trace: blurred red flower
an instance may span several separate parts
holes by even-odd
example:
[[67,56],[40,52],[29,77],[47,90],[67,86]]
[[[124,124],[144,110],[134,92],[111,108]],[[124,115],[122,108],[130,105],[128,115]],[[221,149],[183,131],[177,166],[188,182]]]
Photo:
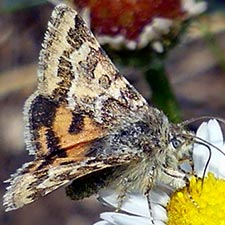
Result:
[[99,40],[102,44],[106,43],[117,44],[125,44],[128,48],[132,49],[144,47],[151,41],[154,41],[160,39],[162,35],[167,34],[174,23],[181,22],[193,15],[200,13],[206,8],[205,2],[196,3],[195,0],[74,0],[74,3],[79,10],[83,11],[88,10],[89,19],[93,32],[98,36]]

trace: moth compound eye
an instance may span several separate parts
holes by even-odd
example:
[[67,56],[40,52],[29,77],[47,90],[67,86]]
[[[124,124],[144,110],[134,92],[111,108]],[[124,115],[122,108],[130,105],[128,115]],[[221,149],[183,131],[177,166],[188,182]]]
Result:
[[173,137],[170,141],[170,143],[174,149],[176,149],[180,147],[181,145],[181,141],[178,139],[174,137],[174,139]]

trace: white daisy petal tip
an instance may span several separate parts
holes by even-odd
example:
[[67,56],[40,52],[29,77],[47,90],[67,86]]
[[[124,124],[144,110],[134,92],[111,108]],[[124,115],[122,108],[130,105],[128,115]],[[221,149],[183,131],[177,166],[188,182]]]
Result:
[[99,221],[93,224],[94,225],[112,225],[112,224],[104,220],[100,221]]
[[217,120],[215,119],[213,119],[208,121],[208,127],[210,135],[210,141],[214,143],[220,145],[218,144],[223,144],[223,135],[222,130]]
[[217,120],[216,119],[212,119],[207,122],[203,122],[199,127],[196,133],[196,136],[205,140],[211,143],[212,142],[218,141],[222,142],[223,141],[223,137],[222,130]]
[[209,171],[214,173],[216,177],[225,177],[225,164],[224,166],[225,155],[222,153],[225,153],[225,148],[223,135],[222,130],[217,120],[216,119],[212,119],[207,122],[203,122],[199,127],[196,133],[196,137],[200,139],[197,141],[204,144],[198,144],[198,143],[194,145],[193,153],[194,167],[196,174],[200,177],[202,177],[208,160],[209,160],[209,163],[207,167],[207,171],[205,172],[209,172]]

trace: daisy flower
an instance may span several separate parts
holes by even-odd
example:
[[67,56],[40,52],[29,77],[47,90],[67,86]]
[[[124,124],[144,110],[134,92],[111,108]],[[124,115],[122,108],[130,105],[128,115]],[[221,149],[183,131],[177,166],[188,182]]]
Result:
[[159,52],[163,51],[163,43],[168,42],[168,38],[173,39],[179,33],[182,23],[195,16],[198,15],[206,10],[206,2],[193,0],[166,0],[162,1],[154,0],[141,0],[137,1],[125,0],[118,0],[114,1],[110,0],[73,0],[74,4],[81,13],[84,18],[89,21],[92,30],[101,44],[108,44],[113,48],[120,49],[122,46],[130,50],[145,48],[149,43],[155,50]]
[[[199,178],[195,177],[191,177],[189,186],[176,191],[169,192],[157,187],[153,189],[151,194],[152,216],[154,220],[150,218],[146,197],[140,194],[129,194],[129,196],[122,206],[121,211],[124,213],[110,212],[101,213],[100,218],[103,220],[94,224],[95,225],[137,225],[135,224],[148,225],[152,224],[155,225],[197,225],[208,224],[210,225],[225,224],[225,199],[224,195],[225,191],[225,147],[224,140],[221,128],[217,121],[213,119],[207,122],[203,122],[198,129],[196,135],[203,144],[194,144],[193,155],[195,171]],[[108,190],[99,194],[105,203],[115,208],[117,204],[116,200],[117,198],[115,194],[112,190]],[[206,163],[208,163],[206,172]],[[205,143],[208,147],[204,146]],[[208,162],[209,157],[210,157],[210,161]]]

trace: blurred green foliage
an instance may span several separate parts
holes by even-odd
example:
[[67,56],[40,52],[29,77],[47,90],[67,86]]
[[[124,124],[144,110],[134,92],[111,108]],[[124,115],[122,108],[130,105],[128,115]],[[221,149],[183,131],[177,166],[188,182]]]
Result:
[[42,4],[47,2],[47,0],[2,0],[0,3],[0,13],[9,13],[26,8],[31,7]]

